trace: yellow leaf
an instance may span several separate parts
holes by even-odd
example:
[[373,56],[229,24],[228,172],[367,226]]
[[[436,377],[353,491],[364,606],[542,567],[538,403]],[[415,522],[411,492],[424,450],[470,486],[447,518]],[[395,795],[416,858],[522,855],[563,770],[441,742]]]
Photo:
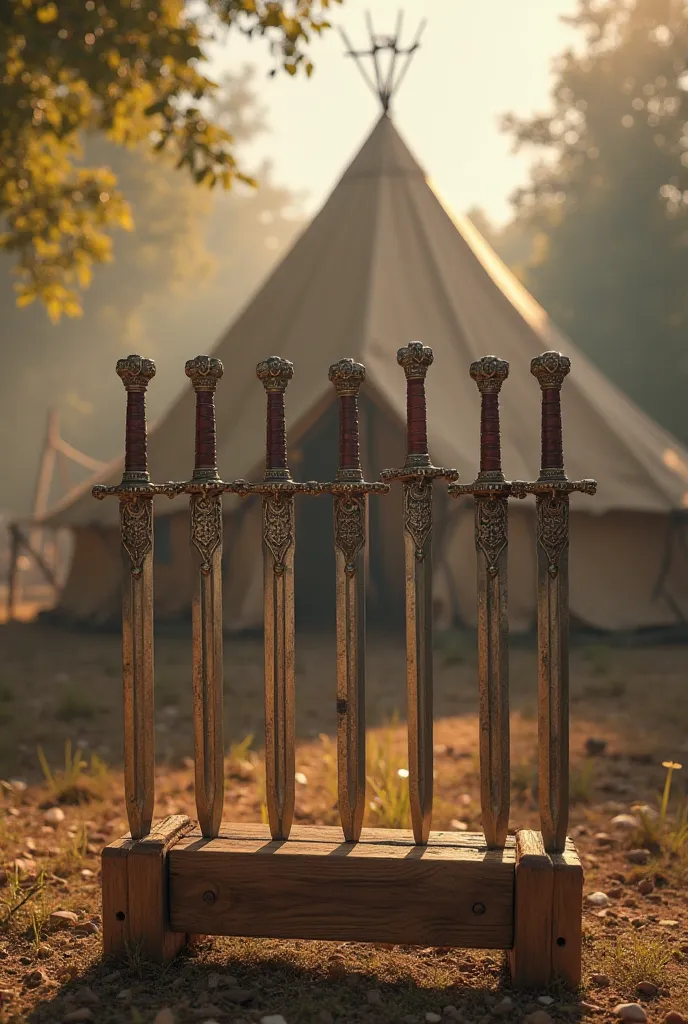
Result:
[[46,302],[46,308],[49,318],[53,323],[57,323],[60,319],[63,308],[63,305],[61,301],[54,299]]
[[17,307],[23,308],[29,305],[36,300],[36,296],[33,292],[25,292],[17,296],[16,303]]
[[66,315],[71,318],[77,318],[83,316],[83,311],[79,302],[75,299],[67,299],[63,306],[63,310]]
[[51,2],[44,6],[39,8],[36,13],[36,16],[39,21],[45,24],[54,21],[58,16],[58,9],[56,4]]

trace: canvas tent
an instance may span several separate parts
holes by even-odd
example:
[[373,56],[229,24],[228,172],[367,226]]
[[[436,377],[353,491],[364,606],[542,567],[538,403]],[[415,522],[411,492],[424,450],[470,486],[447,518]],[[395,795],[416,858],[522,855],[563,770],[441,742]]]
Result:
[[[597,497],[571,499],[571,612],[581,622],[607,631],[666,626],[688,620],[688,550],[684,513],[688,505],[688,452],[628,400],[564,337],[466,219],[449,215],[385,112],[314,220],[214,349],[226,368],[217,395],[219,468],[224,479],[262,476],[265,398],[254,373],[257,361],[273,353],[292,360],[296,368],[286,399],[292,471],[297,479],[331,479],[337,462],[335,394],[326,376],[330,363],[349,355],[366,364],[368,375],[362,407],[362,455],[367,476],[403,462],[406,388],[395,358],[396,348],[418,338],[435,350],[435,363],[427,379],[429,440],[434,462],[459,469],[463,482],[473,480],[478,466],[479,394],[467,371],[471,361],[491,352],[510,361],[511,369],[501,396],[504,471],[510,479],[534,479],[539,469],[539,387],[528,371],[531,358],[549,348],[564,351],[573,364],[562,395],[566,467],[571,478],[594,477],[600,482]],[[76,551],[58,611],[68,620],[96,623],[118,620],[120,571],[116,501],[94,502],[88,486],[67,498],[48,520],[73,529]],[[439,622],[475,622],[475,560],[472,501],[458,503],[438,498],[435,586]],[[227,499],[225,507],[225,625],[231,631],[261,626],[260,518],[258,502]],[[297,499],[297,626],[304,628],[334,621],[330,498]],[[370,501],[369,606],[374,620],[401,623],[403,569],[399,493]],[[157,615],[171,618],[189,613],[191,596],[188,524],[183,500],[158,499],[155,578]],[[533,507],[526,502],[512,505],[509,557],[510,621],[514,630],[531,628],[535,620],[535,552]],[[150,470],[155,480],[187,479],[193,466],[194,398],[190,387],[149,435]],[[99,479],[114,483],[122,473],[118,463]]]

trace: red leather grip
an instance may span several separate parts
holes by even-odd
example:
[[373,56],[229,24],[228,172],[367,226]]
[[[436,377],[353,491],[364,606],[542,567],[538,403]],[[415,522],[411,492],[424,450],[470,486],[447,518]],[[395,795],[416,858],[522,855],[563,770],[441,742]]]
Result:
[[560,396],[560,390],[556,388],[543,388],[542,395],[541,461],[541,469],[564,469],[562,438],[562,426]]
[[267,470],[286,469],[288,465],[287,454],[285,416],[285,404],[284,393],[279,391],[269,391],[267,395],[267,443],[266,466]]
[[481,404],[480,457],[480,472],[501,472],[501,453],[499,403],[499,395],[495,392],[483,392]]
[[143,391],[129,390],[127,394],[127,401],[125,435],[125,472],[147,473],[147,440],[145,402],[145,395]]
[[340,469],[360,470],[359,425],[358,399],[356,395],[347,394],[340,397],[341,406],[340,417]]
[[215,416],[214,395],[212,391],[196,391],[196,402],[195,469],[216,469],[216,423]]
[[415,378],[407,380],[407,437],[408,455],[428,455],[426,400],[424,378]]

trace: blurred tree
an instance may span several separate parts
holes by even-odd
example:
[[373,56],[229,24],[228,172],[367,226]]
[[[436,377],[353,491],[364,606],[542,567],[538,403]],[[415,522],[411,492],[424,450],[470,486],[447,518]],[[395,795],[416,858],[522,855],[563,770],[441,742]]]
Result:
[[89,284],[92,266],[112,258],[111,228],[132,228],[131,211],[114,171],[82,157],[83,136],[91,132],[103,133],[112,144],[146,146],[150,152],[166,153],[199,184],[231,186],[234,180],[250,180],[237,161],[233,138],[222,116],[215,118],[210,103],[218,86],[201,72],[205,47],[219,24],[268,39],[278,63],[290,74],[313,71],[304,49],[311,32],[320,33],[328,24],[323,15],[331,4],[342,0],[206,0],[194,9],[179,0],[4,0],[0,4],[0,209],[3,226],[0,247],[13,254],[18,274],[16,286],[20,306],[40,298],[53,319],[81,314],[80,292]]
[[560,56],[551,112],[524,121],[510,114],[504,123],[519,145],[532,145],[542,150],[545,158],[533,169],[530,184],[514,196],[518,220],[535,234],[535,249],[526,272],[526,284],[564,330],[623,389],[661,423],[688,443],[685,397],[688,387],[688,162],[688,5],[680,0],[579,0],[578,12],[567,21],[583,33],[584,45]]
[[[17,309],[13,292],[10,257],[0,253],[0,308],[5,372],[0,380],[0,398],[4,422],[20,424],[12,444],[0,447],[0,507],[16,513],[29,512],[48,407],[59,407],[62,436],[95,458],[110,459],[120,453],[123,397],[113,369],[116,358],[137,349],[158,360],[158,374],[149,392],[149,416],[154,420],[187,382],[180,368],[188,356],[208,351],[302,225],[298,196],[276,184],[269,164],[255,169],[259,188],[240,186],[229,191],[197,189],[190,177],[159,157],[153,157],[143,148],[116,147],[102,136],[90,136],[86,144],[86,154],[117,174],[131,199],[138,229],[114,238],[114,261],[100,269],[85,297],[83,318],[51,324],[41,308]],[[232,134],[238,150],[266,128],[265,112],[257,104],[249,68],[222,81],[215,114]],[[64,491],[64,482],[57,480],[53,501]]]

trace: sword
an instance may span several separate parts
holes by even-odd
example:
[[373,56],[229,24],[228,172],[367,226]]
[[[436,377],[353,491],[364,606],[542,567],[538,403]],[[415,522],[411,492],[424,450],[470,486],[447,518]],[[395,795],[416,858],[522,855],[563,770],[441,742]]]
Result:
[[119,498],[122,557],[122,657],[124,712],[124,766],[126,810],[132,839],[140,839],[150,832],[154,806],[154,696],[153,621],[153,499],[156,489],[150,481],[147,465],[147,448],[145,394],[148,384],[156,372],[154,362],[136,354],[117,361],[116,371],[122,380],[127,393],[125,444],[125,465],[121,483],[113,488],[97,484],[92,491],[94,497],[100,499],[113,494]]
[[185,372],[191,381],[196,398],[195,465],[192,479],[185,489],[190,495],[190,523],[194,580],[192,607],[192,653],[195,791],[199,824],[204,837],[212,838],[218,835],[222,816],[224,792],[223,702],[222,538],[222,482],[219,477],[216,462],[216,429],[214,395],[217,383],[224,373],[221,361],[207,356],[199,356],[185,363]]
[[386,484],[365,482],[360,463],[358,396],[365,377],[365,366],[350,359],[343,359],[329,367],[329,377],[340,399],[340,425],[339,466],[334,483],[325,486],[333,495],[336,590],[337,720],[338,802],[341,823],[346,842],[357,842],[360,837],[365,806],[365,578],[364,557],[368,493],[386,493],[389,489]]
[[509,730],[507,569],[508,519],[508,497],[512,489],[502,473],[499,410],[499,393],[509,371],[509,363],[491,355],[470,364],[470,375],[477,383],[481,396],[480,470],[474,483],[467,486],[450,485],[449,492],[452,496],[474,495],[477,566],[478,622],[479,735],[482,823],[488,848],[503,848],[507,834],[510,804],[510,753]]
[[294,494],[304,486],[294,483],[288,470],[285,418],[285,391],[293,372],[293,363],[278,357],[271,357],[258,364],[256,372],[267,393],[267,420],[266,469],[263,484],[253,485],[251,490],[262,494],[264,584],[265,723],[266,763],[266,801],[272,839],[287,839],[292,825],[295,799],[295,730],[294,709],[295,673],[294,568],[295,527]]
[[407,384],[407,454],[404,468],[397,470],[384,470],[381,476],[385,480],[401,480],[403,492],[405,563],[406,649],[406,672],[410,808],[415,844],[427,845],[431,825],[433,798],[433,652],[432,571],[433,481],[438,479],[457,480],[458,474],[455,470],[433,467],[428,450],[425,378],[434,358],[432,350],[418,342],[413,342],[397,351],[397,361],[404,371]]
[[569,503],[571,493],[577,491],[590,495],[595,493],[597,485],[593,480],[568,481],[564,469],[560,394],[564,378],[570,372],[570,360],[560,353],[549,351],[531,361],[531,372],[537,379],[542,390],[541,468],[538,480],[533,483],[514,483],[511,490],[519,497],[528,493],[536,495],[537,549],[538,680],[538,783],[541,826],[545,849],[549,852],[564,852],[568,823],[569,797],[569,618],[568,596]]

